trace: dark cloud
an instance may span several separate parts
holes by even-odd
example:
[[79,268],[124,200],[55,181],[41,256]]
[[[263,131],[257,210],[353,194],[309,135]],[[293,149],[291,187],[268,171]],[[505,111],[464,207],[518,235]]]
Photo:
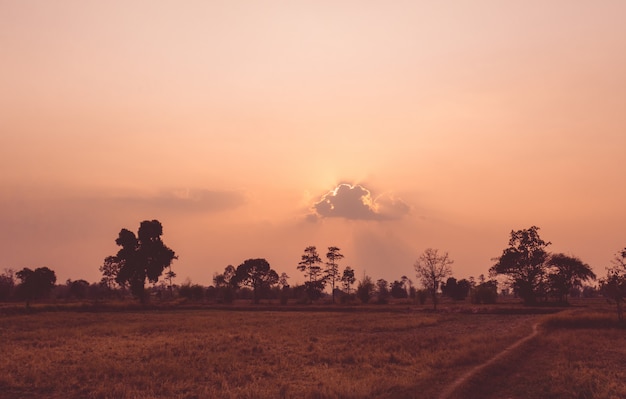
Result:
[[314,204],[313,208],[314,213],[308,216],[308,220],[315,220],[318,218],[327,218],[336,217],[354,220],[385,220],[398,219],[409,213],[410,208],[406,203],[399,199],[386,195],[374,198],[369,190],[361,185],[353,185],[344,183],[339,185],[334,190],[323,195],[320,201]]

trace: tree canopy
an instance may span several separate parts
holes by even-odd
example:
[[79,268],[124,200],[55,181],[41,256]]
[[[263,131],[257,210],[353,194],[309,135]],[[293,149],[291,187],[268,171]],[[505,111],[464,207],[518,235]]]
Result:
[[32,300],[41,298],[49,293],[55,285],[56,281],[56,276],[55,272],[47,267],[41,267],[34,270],[27,268],[25,268],[19,271],[14,275],[21,281],[17,288],[17,294],[26,301],[27,308]]
[[158,220],[146,221],[141,222],[137,236],[131,231],[122,228],[115,243],[121,248],[113,259],[107,258],[107,262],[116,262],[118,267],[115,281],[120,284],[129,284],[132,294],[143,302],[145,301],[145,281],[156,283],[166,267],[169,267],[174,259],[178,259],[175,252],[166,246],[161,239],[163,232],[162,224]]
[[277,272],[270,268],[270,264],[264,258],[259,258],[255,259],[248,259],[238,266],[234,278],[237,283],[249,286],[253,289],[253,303],[259,303],[261,295],[261,291],[268,288],[273,285],[278,283],[279,279]]
[[526,304],[535,304],[540,286],[544,281],[546,271],[545,262],[548,257],[548,253],[546,249],[551,243],[541,239],[538,232],[540,228],[533,226],[528,229],[517,230],[510,233],[509,247],[505,249],[500,257],[495,259],[496,263],[490,268],[491,275],[506,275],[511,279],[513,287]]

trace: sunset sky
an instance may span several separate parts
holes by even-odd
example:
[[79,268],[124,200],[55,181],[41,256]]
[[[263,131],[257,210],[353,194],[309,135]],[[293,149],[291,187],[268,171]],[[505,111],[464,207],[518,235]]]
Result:
[[213,274],[250,258],[265,257],[276,271],[288,273],[292,283],[304,281],[296,266],[306,246],[316,245],[323,255],[331,245],[340,247],[345,256],[339,267],[352,266],[359,278],[364,274],[392,281],[406,275],[416,281],[413,263],[428,246],[449,252],[457,279],[486,273],[508,243],[510,231],[537,225],[553,251],[577,255],[601,276],[615,253],[626,245],[626,2],[562,0],[354,1],[166,1],[0,0],[0,269],[47,266],[56,271],[59,283],[69,278],[99,282],[102,260],[118,251],[114,241],[122,227],[136,231],[142,219],[159,219],[164,227],[164,242],[180,255],[173,265],[178,281],[210,285]]

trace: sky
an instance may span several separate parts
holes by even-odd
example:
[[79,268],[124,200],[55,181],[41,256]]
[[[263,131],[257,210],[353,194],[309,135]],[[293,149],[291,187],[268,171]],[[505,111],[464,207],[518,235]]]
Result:
[[616,252],[626,246],[626,30],[624,1],[538,0],[356,1],[269,1],[61,0],[0,0],[0,269],[47,266],[56,271],[58,281],[83,279],[97,283],[104,258],[117,252],[115,240],[122,227],[136,231],[141,221],[157,219],[164,225],[163,241],[180,256],[173,264],[177,283],[211,284],[213,274],[251,258],[266,258],[277,273],[287,272],[292,283],[305,281],[296,267],[306,246],[315,245],[323,257],[329,245],[341,248],[340,270],[350,265],[360,279],[364,274],[393,281],[405,275],[416,281],[413,263],[427,247],[449,252],[456,278],[484,275],[508,244],[510,231],[539,226],[542,239],[552,242],[550,250],[580,257],[601,276]]

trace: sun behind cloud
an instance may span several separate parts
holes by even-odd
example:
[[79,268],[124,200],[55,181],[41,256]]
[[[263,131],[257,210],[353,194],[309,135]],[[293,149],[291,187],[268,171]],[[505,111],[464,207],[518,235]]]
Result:
[[343,218],[351,220],[387,220],[398,219],[409,213],[410,209],[409,205],[400,199],[391,196],[387,194],[374,197],[369,189],[359,184],[340,183],[337,187],[323,195],[319,201],[312,206],[313,213],[309,215],[309,219],[314,221],[320,218]]

